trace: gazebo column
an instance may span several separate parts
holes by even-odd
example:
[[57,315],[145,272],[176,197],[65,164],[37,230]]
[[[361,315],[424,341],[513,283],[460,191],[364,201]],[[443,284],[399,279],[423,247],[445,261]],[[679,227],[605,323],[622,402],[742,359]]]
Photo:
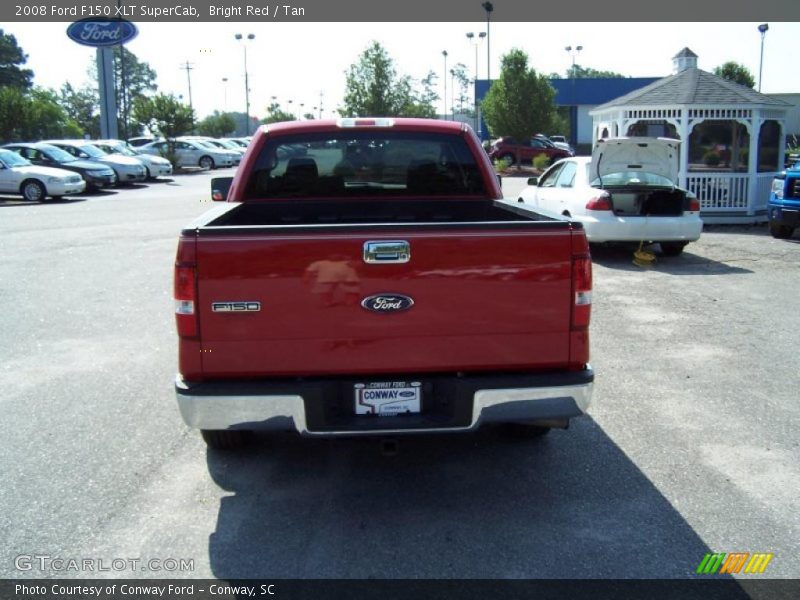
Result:
[[679,149],[679,177],[678,186],[687,190],[689,154],[689,138],[690,134],[688,116],[688,110],[682,109],[681,111],[678,132],[681,142]]
[[762,121],[760,117],[760,111],[754,110],[751,119],[751,128],[750,143],[748,159],[748,202],[747,213],[749,217],[755,214],[755,205],[757,197],[758,181],[758,150],[760,142],[760,137]]

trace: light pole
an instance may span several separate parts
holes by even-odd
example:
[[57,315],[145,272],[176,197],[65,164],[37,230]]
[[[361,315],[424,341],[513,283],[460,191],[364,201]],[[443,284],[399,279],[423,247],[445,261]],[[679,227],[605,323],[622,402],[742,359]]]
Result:
[[758,91],[761,91],[763,61],[764,43],[765,35],[769,28],[768,24],[765,23],[758,26],[758,30],[761,35],[761,42],[760,59],[759,72]]
[[582,45],[578,45],[573,49],[572,45],[564,48],[571,55],[572,61],[572,66],[570,72],[571,104],[569,109],[570,113],[570,140],[573,145],[577,145],[577,105],[575,105],[575,72],[576,56],[582,51],[583,47]]
[[490,67],[490,16],[494,8],[492,3],[487,1],[481,4],[482,8],[486,11],[487,21],[487,80],[491,82]]
[[479,32],[476,39],[474,32],[467,32],[466,36],[470,43],[474,45],[475,51],[475,61],[474,84],[474,99],[476,118],[476,123],[475,130],[480,140],[481,137],[481,129],[480,106],[477,96],[477,86],[479,62],[478,61],[478,47],[483,39],[487,36],[486,32]]
[[446,83],[447,67],[447,60],[448,52],[445,50],[443,50],[442,53],[444,60],[444,65],[443,80],[442,78],[444,89],[444,96],[443,100],[444,106],[444,120],[447,120],[447,87]]
[[[235,35],[235,39],[243,42],[244,56],[244,66],[245,88],[246,114],[246,135],[250,136],[250,117],[249,110],[250,106],[249,99],[249,82],[247,64],[247,45],[245,39],[242,34],[236,33]],[[250,32],[246,37],[246,40],[253,40],[256,36]]]
[[227,85],[228,79],[227,77],[223,77],[222,79],[224,91],[224,112],[228,113],[227,112]]

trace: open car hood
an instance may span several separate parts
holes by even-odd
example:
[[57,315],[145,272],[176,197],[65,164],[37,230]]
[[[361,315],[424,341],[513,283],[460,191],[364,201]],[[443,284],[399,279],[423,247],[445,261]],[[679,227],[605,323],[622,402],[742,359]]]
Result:
[[679,140],[664,138],[640,137],[600,139],[594,145],[590,167],[590,180],[611,174],[627,171],[639,171],[653,173],[668,178],[672,183],[677,185],[679,161]]

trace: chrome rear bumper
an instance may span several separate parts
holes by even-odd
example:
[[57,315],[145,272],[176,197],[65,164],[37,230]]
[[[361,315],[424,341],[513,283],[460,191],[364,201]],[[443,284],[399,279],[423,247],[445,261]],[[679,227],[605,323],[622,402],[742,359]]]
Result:
[[[272,393],[270,383],[262,386],[214,383],[211,387],[184,382],[179,376],[176,380],[176,393],[180,412],[186,424],[194,428],[215,430],[236,429],[271,430],[295,430],[301,434],[314,436],[363,435],[471,431],[487,423],[550,421],[570,419],[585,414],[590,404],[593,385],[593,371],[587,366],[586,370],[574,374],[575,383],[529,387],[497,387],[480,389],[481,377],[468,380],[471,391],[462,395],[460,402],[471,402],[471,420],[454,426],[439,426],[436,421],[420,424],[419,419],[410,427],[390,428],[394,422],[401,423],[405,416],[379,417],[382,426],[378,429],[350,428],[310,427],[307,415],[307,400],[302,393]],[[514,379],[532,379],[512,375],[506,378],[512,383]],[[569,379],[571,374],[559,374],[557,380]],[[492,383],[497,386],[497,378],[492,378]]]

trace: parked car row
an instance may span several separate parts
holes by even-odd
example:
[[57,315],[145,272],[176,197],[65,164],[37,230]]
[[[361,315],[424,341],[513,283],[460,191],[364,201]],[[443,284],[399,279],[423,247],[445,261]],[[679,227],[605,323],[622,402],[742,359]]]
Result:
[[[154,179],[173,174],[173,164],[163,156],[169,151],[166,141],[147,138],[148,142],[137,148],[122,140],[52,140],[11,143],[0,148],[0,193],[19,194],[28,201],[43,201],[49,198],[57,199],[62,196]],[[212,138],[186,137],[175,142],[176,167],[199,167],[209,169],[238,165],[249,140],[216,140]]]

